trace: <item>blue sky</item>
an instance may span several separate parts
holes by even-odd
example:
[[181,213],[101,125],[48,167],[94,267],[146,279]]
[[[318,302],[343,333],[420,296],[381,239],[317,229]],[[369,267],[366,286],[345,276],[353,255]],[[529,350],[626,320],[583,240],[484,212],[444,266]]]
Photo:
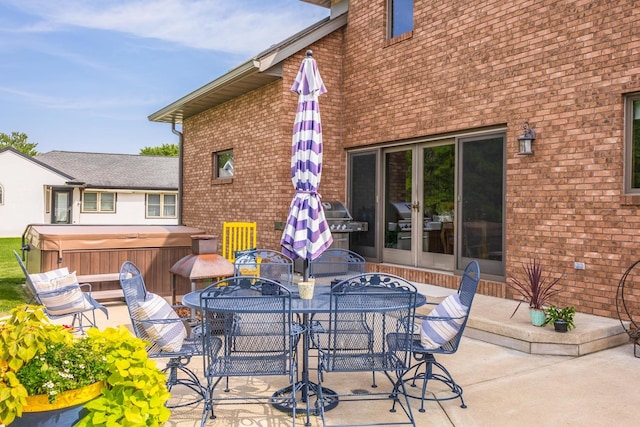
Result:
[[296,0],[0,0],[0,133],[21,132],[27,134],[29,142],[36,143],[38,153],[54,150],[138,154],[141,148],[177,142],[169,124],[148,122],[149,115],[215,79],[275,43],[328,16],[328,9]]

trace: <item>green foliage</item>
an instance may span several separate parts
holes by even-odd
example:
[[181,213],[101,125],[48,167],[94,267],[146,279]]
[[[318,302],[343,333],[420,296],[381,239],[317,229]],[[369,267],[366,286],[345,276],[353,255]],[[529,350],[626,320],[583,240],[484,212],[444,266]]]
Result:
[[84,387],[106,379],[108,368],[104,355],[100,352],[93,351],[91,340],[76,340],[70,345],[62,343],[52,343],[48,345],[45,353],[37,355],[29,361],[18,371],[17,376],[21,383],[26,388],[29,396],[45,394],[49,396],[49,401],[54,402],[59,393]]
[[101,331],[93,328],[88,331],[88,335],[94,346],[94,351],[105,353],[110,374],[107,380],[108,386],[101,396],[87,403],[84,407],[91,412],[76,425],[79,427],[136,425],[135,426],[161,426],[169,419],[170,411],[164,406],[170,395],[166,387],[166,376],[148,356],[145,342],[134,336],[122,325],[119,329],[111,328]]
[[455,149],[453,144],[427,148],[423,150],[424,176],[424,205],[425,213],[430,213],[430,215],[441,214],[445,215],[450,213],[454,208],[454,198]]
[[21,415],[27,396],[45,391],[53,401],[59,392],[73,389],[102,380],[106,382],[102,395],[84,406],[90,411],[77,425],[82,426],[160,426],[168,420],[170,413],[165,404],[170,395],[166,387],[166,376],[148,356],[146,349],[146,342],[135,337],[124,327],[101,330],[90,328],[85,337],[77,338],[64,326],[52,324],[45,315],[42,307],[25,305],[13,309],[11,318],[0,325],[0,423],[8,425]]
[[[534,259],[527,265],[523,265],[523,269],[525,273],[525,280],[520,280],[514,277],[509,278],[507,285],[520,294],[523,298],[521,302],[527,302],[530,308],[537,309],[542,309],[543,307],[550,298],[561,291],[556,288],[563,276],[553,279],[543,274],[539,260]],[[511,317],[515,314],[520,305],[518,304]]]
[[22,407],[26,404],[27,390],[21,383],[17,375],[21,368],[38,354],[44,354],[49,344],[72,343],[73,336],[61,326],[52,324],[46,316],[41,308],[34,308],[30,306],[21,306],[12,310],[12,316],[0,325],[0,422],[9,425],[15,417],[22,415]]
[[552,305],[545,310],[545,321],[543,325],[551,324],[558,320],[564,320],[567,324],[567,329],[570,330],[574,328],[575,326],[574,322],[575,308],[574,306],[569,306],[561,308]]
[[28,137],[25,133],[13,132],[9,135],[4,133],[0,133],[0,149],[7,147],[11,147],[29,156],[34,156],[38,154],[37,150],[36,152],[37,143],[31,143],[27,141]]
[[176,144],[162,144],[164,145],[153,147],[145,147],[141,149],[139,155],[158,156],[179,157],[179,146]]
[[24,276],[13,254],[12,250],[19,250],[21,243],[21,238],[0,238],[0,317],[8,315],[12,309],[27,302],[23,287],[25,280]]

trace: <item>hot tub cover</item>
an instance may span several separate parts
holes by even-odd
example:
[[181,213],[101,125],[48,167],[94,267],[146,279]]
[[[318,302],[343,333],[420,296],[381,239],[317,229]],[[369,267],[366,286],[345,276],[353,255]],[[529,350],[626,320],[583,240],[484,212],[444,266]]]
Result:
[[60,225],[42,224],[40,225],[29,225],[23,234],[23,244],[27,244],[31,247],[45,251],[50,250],[60,251],[90,249],[138,248],[184,246],[192,246],[191,236],[204,233],[205,232],[196,228],[178,225]]

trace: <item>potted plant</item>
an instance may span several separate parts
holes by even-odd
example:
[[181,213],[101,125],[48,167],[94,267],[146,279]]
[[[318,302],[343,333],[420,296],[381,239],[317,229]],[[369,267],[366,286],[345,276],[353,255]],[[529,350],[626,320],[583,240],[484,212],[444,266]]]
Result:
[[545,314],[545,320],[544,325],[552,323],[554,324],[555,331],[560,332],[567,332],[575,327],[573,320],[575,313],[575,306],[569,306],[561,308],[552,305],[546,309]]
[[523,264],[523,269],[525,273],[525,279],[521,280],[515,277],[511,277],[506,283],[521,295],[522,299],[510,317],[513,317],[523,301],[529,304],[531,321],[534,326],[544,326],[545,316],[544,306],[549,299],[561,291],[557,287],[562,277],[554,278],[543,274],[542,268],[539,260],[533,259],[527,264]]
[[86,336],[76,337],[68,327],[51,323],[40,306],[23,305],[12,310],[11,317],[0,324],[0,424],[26,425],[33,426],[51,416],[50,425],[68,425],[83,426],[106,425],[124,425],[159,426],[168,420],[170,413],[165,404],[170,395],[166,387],[166,376],[147,355],[145,342],[133,336],[124,326],[102,330],[94,328],[89,329]]

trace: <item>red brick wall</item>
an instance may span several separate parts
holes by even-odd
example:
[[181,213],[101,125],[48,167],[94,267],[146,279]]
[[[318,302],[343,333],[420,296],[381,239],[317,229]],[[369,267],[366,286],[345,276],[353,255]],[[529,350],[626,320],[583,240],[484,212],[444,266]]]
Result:
[[[279,249],[282,231],[275,229],[275,221],[286,221],[289,206],[294,193],[290,175],[291,139],[297,103],[297,95],[289,91],[305,53],[305,49],[285,61],[283,79],[261,88],[186,120],[183,127],[184,140],[183,193],[183,223],[205,230],[210,234],[221,236],[223,221],[258,221],[258,246],[266,248]],[[341,75],[342,31],[337,31],[311,47],[328,92],[320,97],[324,150],[322,179],[320,185],[320,193],[325,200],[345,200],[345,166],[346,156],[341,145]],[[212,153],[233,148],[234,156],[234,178],[217,183],[212,180]]]
[[[345,150],[406,139],[459,133],[493,127],[507,128],[506,243],[506,274],[520,274],[522,263],[537,256],[548,273],[562,275],[565,290],[556,304],[575,304],[579,311],[615,317],[615,293],[618,280],[628,265],[640,257],[639,199],[624,195],[623,170],[623,94],[640,90],[640,29],[637,9],[631,0],[612,2],[584,1],[481,1],[415,2],[414,31],[409,35],[386,41],[385,1],[350,0],[348,25],[311,46],[329,92],[320,99],[324,131],[325,163],[320,191],[325,199],[345,200]],[[259,246],[278,248],[281,231],[274,231],[274,221],[284,221],[293,192],[289,176],[290,136],[297,98],[289,90],[305,49],[284,62],[284,79],[189,119],[184,122],[185,171],[184,176],[184,224],[218,234],[223,220],[259,220]],[[211,185],[211,152],[233,147],[236,175],[231,185]],[[517,137],[525,120],[537,131],[533,156],[517,156]],[[452,276],[405,268],[395,271],[429,283],[456,286]],[[481,292],[504,297],[504,283],[482,282]],[[574,260],[586,263],[586,270],[574,270]]]
[[[492,126],[507,126],[507,243],[506,262],[507,274],[520,274],[521,263],[538,256],[546,270],[554,276],[563,275],[564,292],[556,304],[575,304],[579,311],[615,317],[615,293],[619,278],[629,264],[640,257],[640,235],[638,203],[623,195],[623,94],[640,90],[640,29],[637,10],[632,1],[607,2],[587,1],[491,1],[415,2],[414,32],[401,40],[385,40],[385,1],[352,0],[344,40],[344,85],[348,89],[344,101],[344,148],[425,136],[460,132]],[[533,156],[517,156],[517,137],[527,119],[537,132]],[[499,296],[505,287],[487,283],[485,292]],[[574,270],[574,261],[586,262],[586,270]],[[430,280],[447,284],[446,276]]]

